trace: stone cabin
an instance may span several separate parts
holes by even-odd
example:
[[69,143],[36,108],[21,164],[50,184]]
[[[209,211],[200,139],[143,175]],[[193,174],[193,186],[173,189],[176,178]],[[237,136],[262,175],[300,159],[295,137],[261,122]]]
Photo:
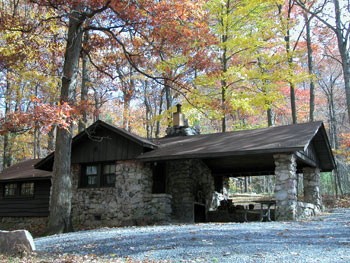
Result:
[[[72,212],[73,225],[78,228],[105,226],[122,226],[177,222],[189,223],[207,221],[209,208],[215,191],[222,192],[228,177],[267,175],[276,175],[275,195],[276,203],[275,220],[295,220],[304,213],[305,208],[318,212],[321,208],[322,204],[319,188],[320,172],[334,170],[335,164],[324,126],[321,122],[316,122],[251,130],[200,135],[184,123],[180,108],[174,115],[174,127],[168,129],[168,136],[152,141],[140,137],[99,120],[73,138],[72,149],[72,181],[73,185]],[[13,199],[9,196],[10,182],[0,174],[0,223],[18,217],[47,217],[48,210],[44,215],[29,213],[25,215],[19,211],[23,209],[31,210],[36,209],[26,200],[11,203],[19,208],[16,213],[7,213],[9,206]],[[35,164],[35,168],[49,175],[52,170],[54,159],[54,152]],[[304,183],[304,202],[299,202],[297,195],[297,173],[303,173]],[[29,182],[29,178],[16,178],[20,183]],[[19,206],[27,203],[27,209]],[[31,197],[36,199],[36,193]]]

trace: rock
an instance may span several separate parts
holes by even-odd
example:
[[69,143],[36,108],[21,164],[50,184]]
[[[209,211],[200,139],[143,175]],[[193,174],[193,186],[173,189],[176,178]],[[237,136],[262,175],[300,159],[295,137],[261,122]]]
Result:
[[288,195],[288,192],[284,190],[282,190],[280,191],[275,193],[275,196],[276,200],[282,200],[282,201],[287,199]]
[[17,230],[13,231],[0,231],[0,253],[4,254],[8,254],[12,255],[17,254],[21,254],[24,252],[30,253],[34,251],[35,251],[35,246],[33,238],[31,234],[26,230]]

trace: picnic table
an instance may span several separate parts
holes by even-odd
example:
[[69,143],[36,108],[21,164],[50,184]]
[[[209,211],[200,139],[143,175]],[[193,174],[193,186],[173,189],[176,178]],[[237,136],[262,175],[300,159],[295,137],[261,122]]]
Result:
[[247,223],[248,221],[248,214],[258,214],[260,215],[260,219],[261,223],[265,219],[270,222],[271,220],[271,208],[274,207],[275,209],[276,205],[276,201],[274,200],[256,200],[250,203],[253,204],[255,207],[255,204],[259,205],[258,209],[250,209],[246,207],[245,206],[244,212],[245,210],[244,218]]
[[276,202],[273,196],[266,195],[244,194],[234,195],[230,196],[233,205],[237,206],[241,206],[244,210],[243,210],[238,213],[243,213],[244,221],[247,222],[249,221],[249,214],[255,214],[259,215],[259,221],[272,221],[271,214],[271,210],[276,208]]

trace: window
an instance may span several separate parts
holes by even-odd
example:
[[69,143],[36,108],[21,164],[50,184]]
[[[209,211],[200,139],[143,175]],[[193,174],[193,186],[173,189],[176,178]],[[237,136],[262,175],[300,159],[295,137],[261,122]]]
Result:
[[116,177],[115,178],[116,169],[116,165],[114,164],[107,164],[103,166],[103,185],[108,186],[113,186],[115,185],[115,181]]
[[27,197],[34,196],[34,182],[28,182],[24,183],[9,183],[5,184],[4,189],[4,197]]
[[22,183],[21,186],[21,190],[20,195],[25,196],[33,196],[34,194],[34,183]]
[[115,181],[116,164],[112,163],[100,163],[96,164],[90,164],[84,165],[82,166],[82,170],[80,184],[81,187],[112,187],[115,185]]
[[7,197],[12,197],[17,195],[17,183],[12,183],[8,184],[5,184],[5,191],[4,196]]
[[97,180],[98,178],[98,166],[96,165],[88,165],[90,166],[86,166],[86,173],[87,181],[87,185],[92,186],[97,186],[98,182]]

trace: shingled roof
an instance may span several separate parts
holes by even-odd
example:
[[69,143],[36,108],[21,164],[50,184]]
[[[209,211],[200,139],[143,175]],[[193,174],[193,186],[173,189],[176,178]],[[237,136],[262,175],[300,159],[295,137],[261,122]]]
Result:
[[[181,136],[158,139],[152,142],[101,121],[97,121],[87,129],[87,132],[99,126],[103,127],[128,139],[148,149],[148,150],[136,158],[141,161],[160,161],[184,159],[200,159],[204,161],[214,173],[247,173],[251,171],[255,174],[264,173],[273,173],[275,168],[273,155],[280,153],[296,153],[298,156],[298,165],[300,169],[306,166],[317,166],[323,171],[330,171],[334,169],[335,163],[324,126],[322,122],[316,122],[272,127],[259,129],[230,132],[188,136]],[[53,159],[53,153],[34,166],[42,170],[48,167],[52,167]],[[73,138],[73,146],[78,144],[81,140],[87,136],[86,132],[82,132]]]
[[50,178],[52,174],[51,172],[35,169],[34,166],[41,159],[30,159],[28,160],[22,161],[10,167],[3,170],[0,174],[0,181],[4,181],[24,179],[45,178]]
[[312,142],[319,160],[320,168],[326,171],[332,170],[335,167],[334,158],[328,142],[327,136],[322,122],[307,123],[272,127],[259,129],[201,135],[167,138],[159,139],[156,143],[159,148],[143,154],[137,158],[144,161],[153,161],[183,159],[196,158],[206,159],[222,157],[236,156],[276,154],[277,153],[289,153],[307,150],[308,147]]

